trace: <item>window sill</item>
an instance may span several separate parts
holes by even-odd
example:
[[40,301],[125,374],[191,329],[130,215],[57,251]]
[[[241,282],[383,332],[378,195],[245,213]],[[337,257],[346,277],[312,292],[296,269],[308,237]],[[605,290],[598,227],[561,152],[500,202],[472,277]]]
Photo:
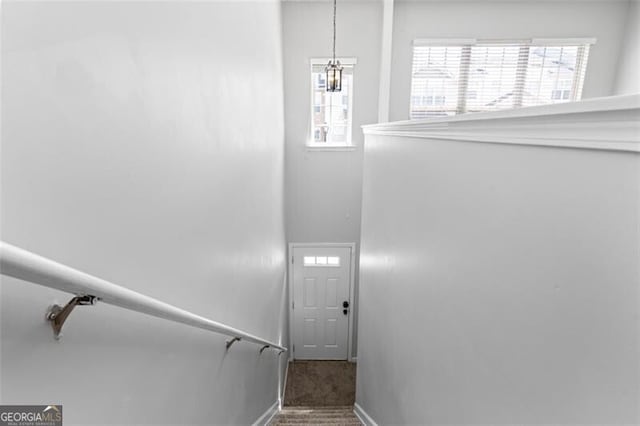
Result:
[[325,146],[311,145],[305,145],[307,151],[356,151],[356,145],[329,145]]

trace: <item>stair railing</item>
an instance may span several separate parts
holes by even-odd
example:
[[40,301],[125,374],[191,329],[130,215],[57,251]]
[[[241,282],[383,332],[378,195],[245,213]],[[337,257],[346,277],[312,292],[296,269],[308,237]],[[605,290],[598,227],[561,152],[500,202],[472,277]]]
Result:
[[59,290],[75,295],[65,306],[53,305],[49,309],[46,316],[52,327],[56,338],[60,338],[63,324],[76,305],[93,305],[98,301],[130,310],[222,334],[232,337],[226,344],[227,351],[236,341],[243,341],[261,345],[260,354],[267,348],[278,350],[280,354],[288,348],[246,332],[206,318],[134,291],[80,271],[4,242],[0,241],[0,274]]

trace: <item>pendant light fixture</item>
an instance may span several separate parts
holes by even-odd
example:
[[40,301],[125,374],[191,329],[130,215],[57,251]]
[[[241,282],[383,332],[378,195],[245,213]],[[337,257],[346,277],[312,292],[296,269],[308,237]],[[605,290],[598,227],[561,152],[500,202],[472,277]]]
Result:
[[333,53],[332,60],[329,61],[327,66],[325,70],[326,72],[326,81],[327,79],[326,90],[328,92],[341,92],[342,72],[343,68],[340,64],[340,62],[336,60],[335,50],[336,36],[336,0],[334,0],[333,9]]

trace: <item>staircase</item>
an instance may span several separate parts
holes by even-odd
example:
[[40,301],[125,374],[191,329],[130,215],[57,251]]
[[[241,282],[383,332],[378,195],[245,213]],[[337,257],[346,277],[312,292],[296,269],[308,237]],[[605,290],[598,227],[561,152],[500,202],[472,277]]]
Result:
[[269,425],[288,425],[349,426],[362,425],[353,412],[353,406],[355,399],[355,379],[356,367],[353,363],[342,361],[297,360],[289,363],[283,409],[272,419]]
[[312,425],[343,426],[362,425],[353,412],[353,406],[325,406],[323,407],[299,406],[293,407],[284,407],[279,413],[269,424],[270,426],[279,425],[295,426],[296,425]]

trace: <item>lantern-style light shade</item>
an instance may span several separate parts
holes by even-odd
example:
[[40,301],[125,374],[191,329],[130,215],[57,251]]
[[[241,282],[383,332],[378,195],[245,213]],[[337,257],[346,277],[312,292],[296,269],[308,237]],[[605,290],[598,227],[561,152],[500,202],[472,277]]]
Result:
[[339,61],[329,61],[329,62],[326,68],[326,81],[327,79],[326,90],[328,92],[341,92],[342,73],[343,67],[341,66]]

